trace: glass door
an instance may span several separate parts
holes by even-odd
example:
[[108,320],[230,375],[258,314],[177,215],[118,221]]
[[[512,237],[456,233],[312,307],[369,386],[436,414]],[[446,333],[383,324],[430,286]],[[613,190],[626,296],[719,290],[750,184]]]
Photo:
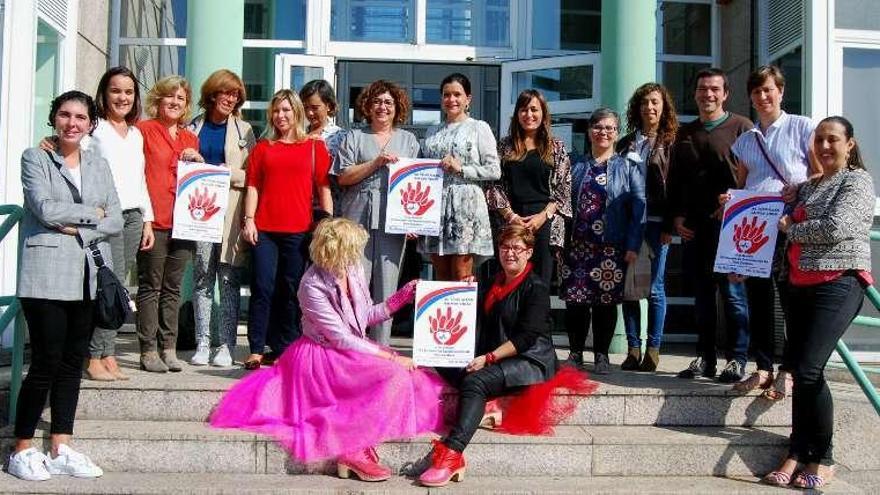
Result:
[[275,61],[275,91],[285,88],[297,91],[307,82],[316,79],[328,80],[335,89],[336,83],[335,58],[330,56],[320,56],[293,54],[277,54]]

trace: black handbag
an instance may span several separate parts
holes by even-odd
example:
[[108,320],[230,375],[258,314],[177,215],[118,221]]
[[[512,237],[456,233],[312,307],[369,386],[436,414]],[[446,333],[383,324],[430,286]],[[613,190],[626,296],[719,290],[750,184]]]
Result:
[[[92,241],[87,247],[90,252],[97,270],[96,277],[96,296],[94,302],[94,324],[101,328],[113,330],[119,329],[125,322],[128,315],[136,309],[127,289],[105,263],[101,252],[96,241]],[[82,197],[77,187],[61,173],[75,203],[82,204]],[[45,151],[60,173],[61,166],[49,151]]]
[[88,246],[97,269],[96,278],[96,294],[94,302],[94,316],[96,326],[106,329],[115,330],[120,328],[125,322],[128,316],[134,309],[134,304],[131,299],[129,292],[109,267],[104,262],[102,254],[99,249],[96,242],[92,242]]

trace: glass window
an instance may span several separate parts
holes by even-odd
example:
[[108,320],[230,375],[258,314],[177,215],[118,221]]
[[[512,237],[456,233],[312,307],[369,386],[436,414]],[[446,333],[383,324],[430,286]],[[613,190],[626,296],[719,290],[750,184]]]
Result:
[[416,88],[412,89],[412,116],[411,120],[414,125],[428,125],[440,123],[442,117],[441,106],[441,96],[439,88],[435,86],[430,87]]
[[880,9],[877,9],[877,5],[876,0],[835,0],[834,4],[835,12],[835,27],[841,29],[874,30],[880,30]]
[[39,19],[37,29],[37,39],[35,59],[34,96],[33,130],[34,129],[33,142],[36,143],[50,132],[45,125],[52,99],[57,95],[58,90],[60,55],[60,38],[58,33],[47,24]]
[[120,45],[120,65],[128,67],[134,72],[141,86],[142,93],[149,90],[157,80],[169,75],[178,74],[183,75],[185,71],[185,62],[186,48],[181,46]]
[[181,38],[186,37],[187,16],[186,0],[121,0],[121,13],[120,32],[122,37],[160,38]]
[[782,105],[783,110],[792,114],[803,114],[803,108],[802,94],[803,76],[802,49],[799,47],[771,62],[776,65],[782,70],[785,75],[786,83]]
[[698,115],[698,109],[694,100],[694,94],[696,82],[696,74],[701,70],[710,66],[709,64],[682,63],[676,62],[666,62],[662,63],[663,83],[669,90],[672,94],[678,115]]
[[662,5],[662,19],[663,53],[681,55],[692,55],[711,56],[711,5],[705,4],[696,4],[665,1]]
[[244,7],[244,39],[253,39],[303,40],[305,36],[306,14],[306,0],[246,0]]
[[522,90],[530,88],[536,89],[542,92],[548,102],[592,98],[593,92],[593,65],[552,68],[513,73],[513,90],[510,95],[511,103],[515,103],[516,98]]
[[532,16],[533,20],[532,39],[533,49],[546,50],[563,50],[598,51],[600,47],[601,33],[601,0],[549,0],[532,3]]
[[331,5],[331,39],[335,41],[357,41],[410,43],[414,41],[414,4],[415,0],[334,0]]
[[842,112],[853,124],[862,157],[868,168],[873,178],[875,186],[875,192],[880,184],[880,155],[880,140],[871,138],[872,134],[880,127],[880,114],[876,110],[876,105],[869,103],[876,100],[877,89],[880,85],[880,49],[854,48],[843,48],[843,54],[842,93],[843,97],[842,106]]
[[428,43],[501,47],[510,46],[510,0],[427,0],[426,39]]

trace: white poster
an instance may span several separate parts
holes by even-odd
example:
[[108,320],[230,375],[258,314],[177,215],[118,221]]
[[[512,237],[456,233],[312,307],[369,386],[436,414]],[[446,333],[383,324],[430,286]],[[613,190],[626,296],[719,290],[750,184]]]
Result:
[[221,242],[224,228],[224,218],[227,210],[230,181],[230,171],[226,166],[202,163],[179,161],[177,171],[177,186],[173,217],[172,237],[176,239],[210,242]]
[[418,283],[416,291],[415,317],[413,347],[413,361],[420,366],[443,367],[465,367],[474,357],[476,339],[477,295],[477,283],[424,281]]
[[778,222],[783,212],[784,204],[780,195],[766,192],[739,190],[730,190],[731,198],[725,205],[714,271],[718,273],[734,273],[747,276],[766,278],[770,277],[778,230]]
[[421,235],[438,236],[440,231],[443,175],[439,160],[401,158],[397,162],[388,164],[389,178],[385,228],[385,233],[400,234],[411,233]]

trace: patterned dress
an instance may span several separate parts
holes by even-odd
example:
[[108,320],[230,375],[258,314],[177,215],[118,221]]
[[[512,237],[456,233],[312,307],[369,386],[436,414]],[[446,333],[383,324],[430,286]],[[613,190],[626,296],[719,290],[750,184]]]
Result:
[[624,251],[604,242],[604,216],[607,193],[606,163],[598,164],[591,161],[580,191],[576,192],[579,196],[572,229],[570,245],[564,255],[561,270],[562,280],[561,297],[565,302],[594,305],[610,305],[622,302],[625,270]]
[[423,157],[440,159],[449,154],[460,160],[462,167],[461,174],[445,174],[442,195],[442,223],[439,237],[421,236],[418,251],[424,254],[457,255],[473,254],[479,257],[491,257],[494,252],[487,204],[481,182],[497,180],[501,177],[500,162],[493,133],[486,122],[468,118],[461,122],[449,123],[429,130],[423,148]]

